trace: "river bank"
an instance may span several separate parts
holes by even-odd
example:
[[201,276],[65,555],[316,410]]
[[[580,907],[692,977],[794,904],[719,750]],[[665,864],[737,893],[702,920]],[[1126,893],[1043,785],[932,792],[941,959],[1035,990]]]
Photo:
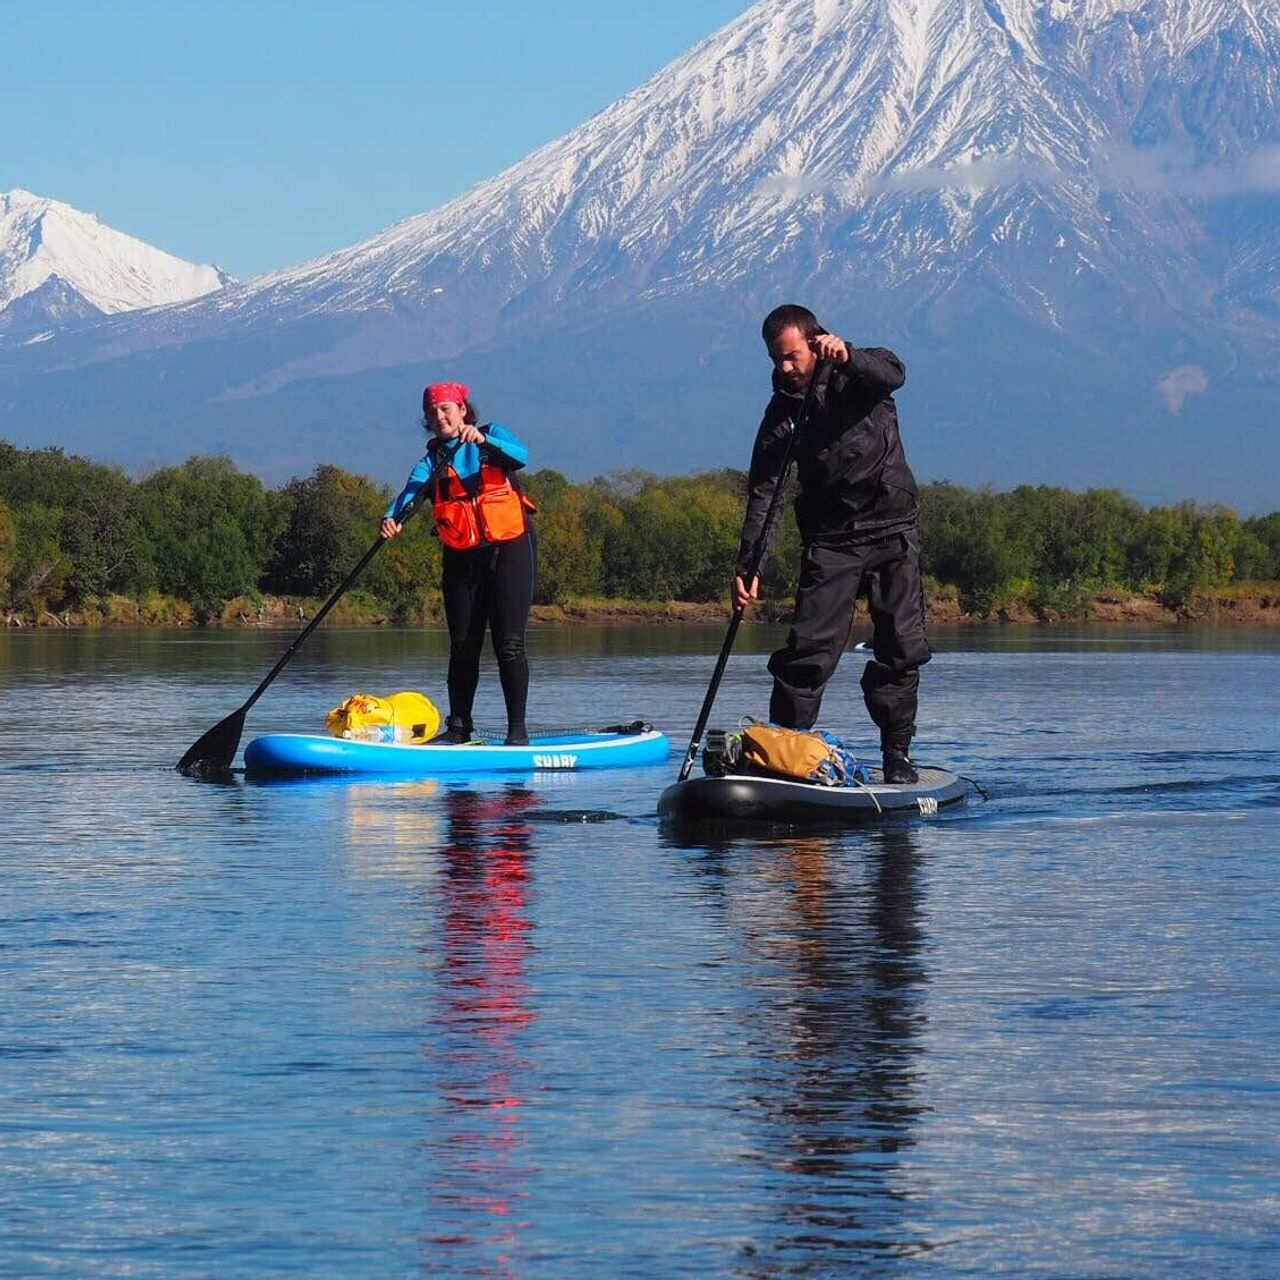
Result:
[[[956,592],[944,588],[926,597],[926,612],[931,625],[957,626],[1005,623],[1049,625],[1088,623],[1146,628],[1187,624],[1260,627],[1280,626],[1280,583],[1247,583],[1174,601],[1147,594],[1081,593],[1066,605],[1019,598],[1001,601],[983,612],[967,608]],[[167,596],[151,595],[138,600],[115,595],[82,610],[5,615],[7,628],[253,627],[297,628],[313,617],[320,600],[286,597],[239,598],[228,602],[217,615],[201,620],[190,604]],[[728,606],[725,602],[643,601],[586,598],[533,606],[531,625],[718,625],[728,618]],[[380,603],[354,592],[337,604],[325,622],[329,625],[366,626],[428,626],[445,624],[439,600],[430,600],[412,617],[397,619]],[[761,601],[749,615],[748,622],[776,624],[789,621],[790,600]],[[858,610],[865,621],[865,602]]]
[[[1240,587],[1175,603],[1146,596],[1104,594],[1088,597],[1072,610],[1022,601],[1005,602],[983,613],[965,609],[956,596],[944,594],[926,599],[926,614],[931,625],[954,625],[1098,623],[1140,627],[1187,624],[1280,626],[1280,584],[1259,584],[1257,588]],[[728,607],[726,603],[654,602],[590,600],[551,606],[534,606],[533,619],[540,623],[569,622],[635,624],[707,625],[725,621]],[[748,618],[749,622],[787,623],[791,612],[791,601],[761,601]],[[859,616],[866,616],[865,602],[859,605]]]

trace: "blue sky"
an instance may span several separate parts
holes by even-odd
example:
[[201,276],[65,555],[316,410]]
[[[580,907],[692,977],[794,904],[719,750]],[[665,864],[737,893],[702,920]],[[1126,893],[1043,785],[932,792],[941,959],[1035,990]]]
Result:
[[93,212],[116,228],[194,261],[213,262],[243,278],[356,242],[400,219],[432,208],[585,120],[749,6],[748,0],[648,0],[632,5],[571,0],[442,4],[404,0],[210,0],[205,6],[183,0],[45,0],[41,5],[3,3],[0,13],[0,190],[22,187]]

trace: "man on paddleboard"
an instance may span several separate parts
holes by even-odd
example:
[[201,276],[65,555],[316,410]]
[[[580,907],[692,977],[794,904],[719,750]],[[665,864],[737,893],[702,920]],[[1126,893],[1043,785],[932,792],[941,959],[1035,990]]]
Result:
[[919,779],[908,755],[916,718],[920,667],[929,660],[919,559],[919,494],[902,446],[893,394],[905,381],[905,367],[895,354],[883,348],[858,348],[827,332],[808,308],[784,304],[768,314],[761,330],[773,367],[773,393],[757,433],[750,466],[747,505],[733,589],[734,607],[742,611],[758,596],[759,575],[744,583],[760,539],[768,550],[778,529],[763,528],[792,428],[808,395],[812,398],[794,449],[799,489],[794,508],[803,546],[793,622],[785,644],[768,661],[774,680],[769,718],[780,726],[805,730],[816,723],[823,694],[849,637],[857,597],[866,595],[873,627],[874,659],[866,664],[860,681],[867,709],[879,729],[887,783],[914,783]]

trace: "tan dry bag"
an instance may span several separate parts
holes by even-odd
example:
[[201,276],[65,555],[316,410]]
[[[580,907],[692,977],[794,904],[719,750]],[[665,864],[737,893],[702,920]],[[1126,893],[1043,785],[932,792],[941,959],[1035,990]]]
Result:
[[778,776],[827,785],[841,785],[846,781],[847,771],[845,761],[820,734],[765,725],[750,725],[741,732],[742,760],[762,771]]

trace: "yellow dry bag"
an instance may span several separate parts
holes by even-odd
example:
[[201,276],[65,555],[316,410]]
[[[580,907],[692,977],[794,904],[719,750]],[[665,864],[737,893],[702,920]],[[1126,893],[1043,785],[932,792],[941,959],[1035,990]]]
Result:
[[426,696],[416,691],[403,691],[386,697],[356,693],[331,710],[326,717],[326,729],[335,736],[390,741],[424,742],[434,737],[439,729],[441,718],[438,710]]

